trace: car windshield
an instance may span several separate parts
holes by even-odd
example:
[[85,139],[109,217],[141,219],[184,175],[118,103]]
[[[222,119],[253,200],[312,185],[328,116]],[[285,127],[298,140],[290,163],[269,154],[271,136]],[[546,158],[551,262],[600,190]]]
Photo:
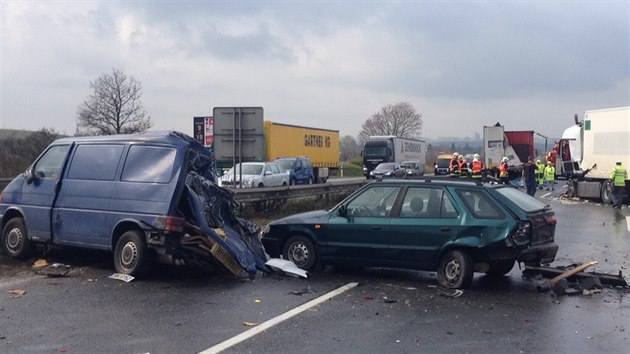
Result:
[[376,168],[375,170],[393,170],[395,164],[393,163],[385,163],[383,164],[379,164]]
[[514,188],[508,187],[503,187],[497,188],[495,190],[518,206],[520,208],[526,212],[533,212],[545,209],[546,205],[538,200]]
[[291,170],[294,163],[295,159],[284,159],[280,160],[276,160],[275,163],[277,163],[280,167],[281,169],[286,170]]
[[415,163],[404,163],[400,166],[403,168],[410,169],[414,169],[415,167]]
[[448,167],[450,162],[450,159],[446,158],[439,158],[436,163],[438,167]]

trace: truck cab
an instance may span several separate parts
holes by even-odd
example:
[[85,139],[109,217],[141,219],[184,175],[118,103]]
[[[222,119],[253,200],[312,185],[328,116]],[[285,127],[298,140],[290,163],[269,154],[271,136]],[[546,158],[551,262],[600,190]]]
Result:
[[384,162],[392,162],[393,152],[393,142],[389,139],[380,139],[378,140],[370,140],[366,141],[362,152],[363,160],[363,171],[366,178],[370,179],[370,173],[380,164]]

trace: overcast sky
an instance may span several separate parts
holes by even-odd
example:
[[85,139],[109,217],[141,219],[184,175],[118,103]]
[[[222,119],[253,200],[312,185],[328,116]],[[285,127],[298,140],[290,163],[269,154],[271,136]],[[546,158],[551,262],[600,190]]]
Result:
[[573,121],[573,114],[595,109],[630,106],[629,1],[618,1],[224,1],[1,1],[1,95],[0,128],[37,130],[44,127],[71,134],[75,132],[77,108],[90,92],[89,83],[117,67],[143,84],[142,101],[156,129],[178,130],[192,135],[192,116],[211,115],[214,107],[237,106],[262,106],[267,121],[339,130],[342,135],[357,136],[363,122],[384,105],[407,101],[423,116],[423,137],[471,136],[498,121],[508,130],[532,130],[557,138]]

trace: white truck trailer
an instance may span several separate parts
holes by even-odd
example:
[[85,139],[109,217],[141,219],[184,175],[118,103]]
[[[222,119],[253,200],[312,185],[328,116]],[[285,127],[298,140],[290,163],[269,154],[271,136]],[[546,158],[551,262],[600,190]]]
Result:
[[[576,113],[575,120],[576,124],[566,129],[556,148],[556,174],[567,178],[571,181],[570,186],[575,196],[585,198],[599,198],[605,203],[611,203],[612,183],[610,179],[610,174],[617,162],[622,162],[623,167],[630,168],[630,107],[622,107],[587,111],[584,114],[584,119],[580,123]],[[630,180],[626,180],[626,187],[630,184]]]
[[415,161],[421,164],[423,170],[426,158],[426,144],[424,140],[417,140],[397,137],[395,136],[371,136],[365,143],[362,151],[364,175],[369,178],[371,171],[375,169],[378,164],[385,162],[392,162],[399,163]]

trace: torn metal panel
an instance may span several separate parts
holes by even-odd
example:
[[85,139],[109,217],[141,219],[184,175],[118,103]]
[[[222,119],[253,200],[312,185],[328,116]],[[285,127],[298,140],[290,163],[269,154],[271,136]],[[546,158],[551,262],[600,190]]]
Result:
[[194,172],[189,172],[186,181],[186,196],[190,209],[190,221],[194,226],[197,235],[182,238],[181,242],[182,246],[195,246],[206,253],[211,255],[235,275],[239,274],[241,268],[250,274],[254,274],[258,271],[269,271],[265,264],[267,257],[259,237],[259,230],[258,226],[248,221],[236,217],[235,212],[238,205],[234,200],[231,192],[219,187],[213,182]]

